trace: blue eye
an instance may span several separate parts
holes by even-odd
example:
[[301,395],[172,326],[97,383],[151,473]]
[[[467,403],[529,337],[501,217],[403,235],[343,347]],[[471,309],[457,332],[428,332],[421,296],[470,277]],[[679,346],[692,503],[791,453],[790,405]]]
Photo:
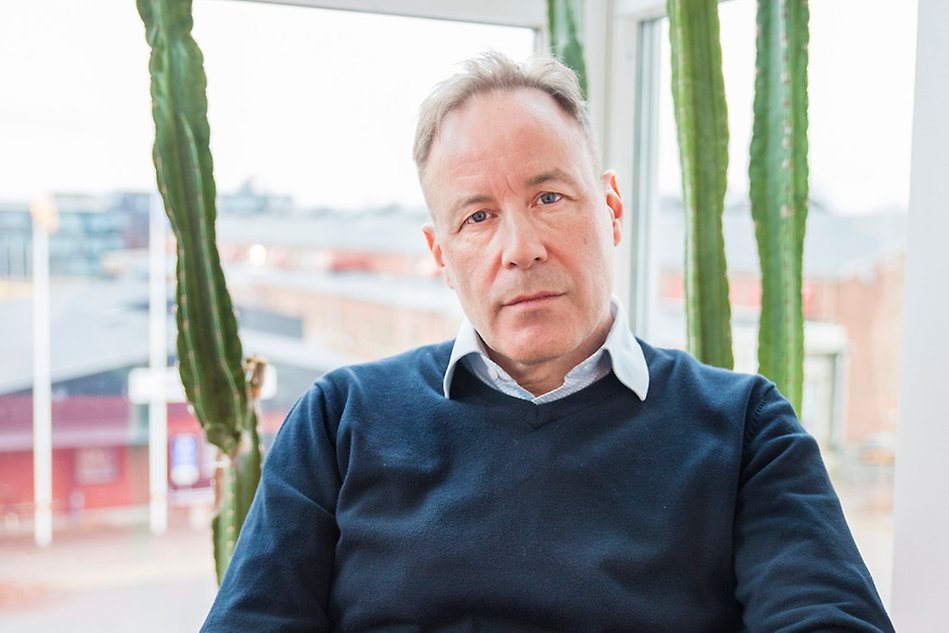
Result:
[[541,204],[552,204],[558,201],[562,198],[561,194],[556,193],[552,192],[546,192],[540,195],[539,200]]
[[465,221],[466,224],[475,224],[483,222],[488,218],[488,213],[482,210],[479,210],[469,216]]

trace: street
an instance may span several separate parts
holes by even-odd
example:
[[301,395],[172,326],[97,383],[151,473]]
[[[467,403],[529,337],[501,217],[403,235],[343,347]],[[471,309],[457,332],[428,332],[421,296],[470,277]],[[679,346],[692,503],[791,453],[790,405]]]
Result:
[[159,632],[196,631],[202,623],[216,590],[211,549],[210,528],[196,528],[174,524],[164,537],[152,537],[145,526],[132,528],[108,528],[58,533],[48,548],[37,548],[29,536],[0,539],[0,630],[21,633],[41,633],[67,630],[79,633]]

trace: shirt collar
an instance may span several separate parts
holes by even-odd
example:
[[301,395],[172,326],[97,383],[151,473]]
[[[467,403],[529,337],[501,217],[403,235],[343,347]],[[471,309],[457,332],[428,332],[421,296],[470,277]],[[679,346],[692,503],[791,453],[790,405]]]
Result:
[[[612,365],[612,371],[621,382],[638,396],[641,400],[645,400],[648,391],[649,381],[648,369],[642,349],[629,327],[625,311],[617,297],[612,296],[610,305],[613,322],[604,344],[600,349],[606,351]],[[464,317],[454,343],[443,381],[443,391],[446,398],[450,398],[450,388],[457,365],[468,354],[480,354],[486,361],[490,362],[485,344],[468,319]]]

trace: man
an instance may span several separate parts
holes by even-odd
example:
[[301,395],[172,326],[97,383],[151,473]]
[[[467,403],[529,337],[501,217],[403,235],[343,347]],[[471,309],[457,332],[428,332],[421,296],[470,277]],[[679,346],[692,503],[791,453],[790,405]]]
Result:
[[454,342],[424,347],[391,359],[333,371],[319,380],[291,411],[267,458],[261,484],[205,631],[659,631],[891,631],[892,627],[851,537],[813,440],[802,430],[790,406],[767,380],[703,366],[684,353],[654,349],[631,335],[621,306],[612,298],[613,249],[620,239],[624,208],[612,171],[600,176],[594,140],[573,74],[556,61],[540,58],[521,66],[493,53],[469,62],[464,72],[438,87],[421,109],[415,155],[433,223],[423,230],[433,256],[458,296],[467,318]]

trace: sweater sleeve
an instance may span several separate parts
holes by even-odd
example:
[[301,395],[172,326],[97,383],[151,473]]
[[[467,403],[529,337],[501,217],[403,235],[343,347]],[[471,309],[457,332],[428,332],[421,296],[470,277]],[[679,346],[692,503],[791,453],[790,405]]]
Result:
[[770,383],[756,390],[761,394],[747,419],[734,527],[736,598],[743,604],[745,622],[748,632],[857,631],[890,631],[894,630],[852,537],[814,440],[800,425],[790,405]]
[[313,386],[290,411],[265,459],[261,481],[237,542],[234,554],[202,630],[208,633],[243,631],[269,632],[324,631],[329,630],[328,603],[338,531],[334,513],[341,480],[336,465],[333,436],[326,423],[324,400],[319,387]]

